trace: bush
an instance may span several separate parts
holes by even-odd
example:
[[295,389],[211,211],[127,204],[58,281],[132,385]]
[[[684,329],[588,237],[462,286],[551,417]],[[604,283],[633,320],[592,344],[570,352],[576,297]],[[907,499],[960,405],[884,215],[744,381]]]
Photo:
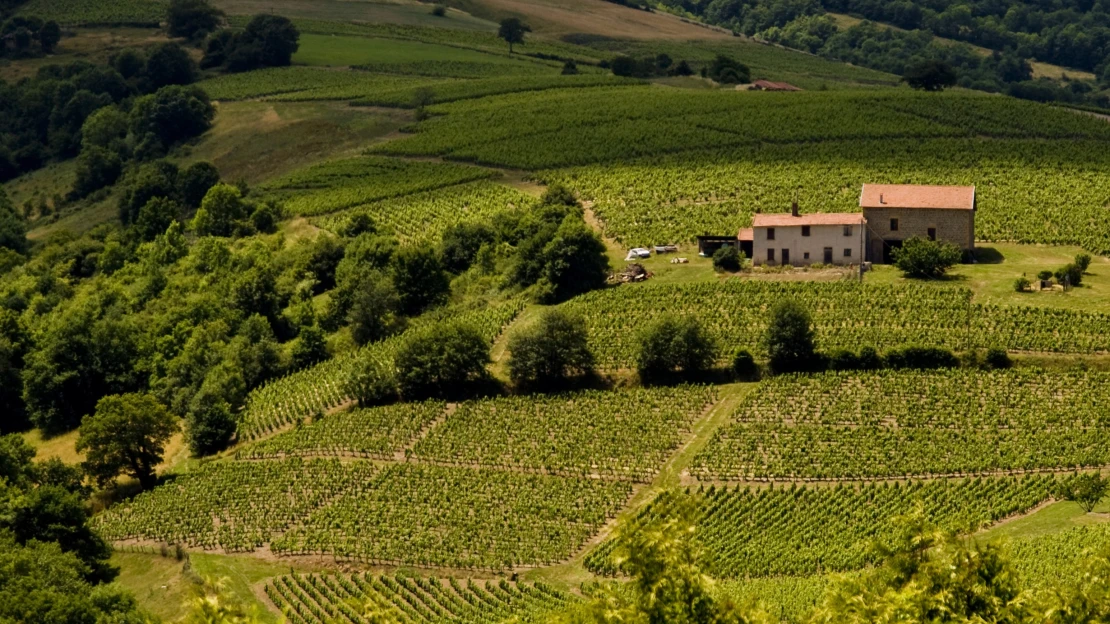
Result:
[[637,359],[637,370],[642,380],[648,383],[652,383],[678,371],[688,375],[695,375],[710,367],[714,361],[716,350],[714,342],[694,317],[677,317],[666,315],[645,327],[639,337],[639,351]]
[[883,362],[877,351],[871,346],[861,348],[857,361],[858,370],[880,370],[883,366]]
[[1031,283],[1029,279],[1023,276],[1018,278],[1014,282],[1014,288],[1016,292],[1025,292],[1029,290],[1031,286]]
[[759,367],[751,353],[744,349],[740,349],[734,355],[732,361],[732,371],[736,378],[747,381],[754,381],[759,379],[760,375],[760,371]]
[[811,319],[807,310],[793,300],[785,299],[780,301],[772,308],[770,321],[764,337],[764,344],[772,371],[778,373],[805,371],[818,369],[819,358],[816,352]]
[[1068,264],[1056,271],[1054,275],[1058,283],[1072,287],[1078,286],[1081,284],[1083,272],[1076,264]]
[[921,370],[958,367],[960,363],[959,358],[949,350],[937,347],[927,347],[910,346],[893,350],[886,354],[885,361],[888,367],[894,369],[908,369]]
[[737,247],[730,245],[723,246],[714,253],[712,259],[714,269],[719,272],[739,272],[742,266],[743,255]]
[[1037,275],[1038,279],[1043,282],[1051,280],[1053,277],[1053,272],[1049,270],[1042,270]]
[[467,325],[456,323],[442,323],[410,336],[400,346],[395,358],[399,391],[404,400],[419,400],[431,397],[443,397],[465,393],[474,383],[487,377],[486,365],[490,362],[488,343],[476,329]]
[[828,365],[831,370],[841,371],[856,370],[860,368],[860,359],[856,354],[848,350],[841,349],[832,352],[828,357]]
[[1081,273],[1085,273],[1089,267],[1093,257],[1086,253],[1081,253],[1075,256],[1074,263],[1077,266]]
[[509,371],[512,382],[517,385],[544,387],[556,386],[571,376],[588,374],[592,371],[595,360],[589,348],[585,320],[558,309],[552,309],[545,312],[535,325],[515,333],[510,339],[508,347],[510,352]]
[[191,453],[198,458],[219,452],[229,445],[236,431],[236,420],[227,401],[198,401],[190,411],[186,421],[186,433]]
[[1012,367],[1013,363],[1005,349],[994,347],[988,350],[983,361],[989,368],[996,369],[1007,369]]
[[442,17],[446,15],[447,10],[445,6],[440,4],[438,4],[433,7],[432,11],[432,15],[438,17]]
[[963,254],[959,247],[954,244],[943,241],[933,241],[923,237],[915,236],[905,240],[901,248],[897,248],[892,251],[894,263],[907,277],[933,279],[942,277],[948,269],[960,262]]

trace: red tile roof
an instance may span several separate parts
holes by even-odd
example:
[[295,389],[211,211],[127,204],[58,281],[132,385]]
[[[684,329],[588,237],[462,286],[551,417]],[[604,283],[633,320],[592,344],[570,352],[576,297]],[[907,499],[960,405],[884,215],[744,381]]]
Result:
[[861,194],[860,203],[861,208],[918,208],[975,210],[975,186],[886,185],[864,184]]
[[782,82],[775,82],[764,80],[757,80],[752,83],[752,87],[758,89],[780,91],[801,91],[801,89],[788,83]]
[[738,240],[743,241],[754,241],[754,228],[744,228],[739,231],[738,236]]
[[762,227],[784,227],[808,225],[856,225],[864,222],[863,214],[857,213],[818,213],[804,214],[796,217],[789,213],[779,214],[754,214],[752,222],[753,228]]

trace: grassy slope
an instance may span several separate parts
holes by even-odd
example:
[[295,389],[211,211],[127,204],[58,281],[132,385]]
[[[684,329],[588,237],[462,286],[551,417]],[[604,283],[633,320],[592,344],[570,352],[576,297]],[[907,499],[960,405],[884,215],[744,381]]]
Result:
[[431,5],[413,0],[391,0],[383,2],[375,2],[340,0],[214,0],[214,4],[230,15],[253,15],[261,13],[273,13],[295,18],[423,26],[490,32],[498,30],[495,23],[472,16],[462,11],[450,10],[443,17],[431,15]]
[[[1041,270],[1055,270],[1071,262],[1082,250],[1077,247],[1008,244],[1004,243],[981,243],[979,247],[980,256],[988,259],[983,263],[958,265],[951,270],[947,279],[929,283],[939,286],[961,285],[971,288],[978,302],[1008,305],[1028,305],[1055,307],[1110,313],[1110,259],[1095,256],[1081,286],[1068,292],[1054,291],[1017,293],[1013,286],[1015,279],[1023,275],[1033,281]],[[875,283],[894,283],[907,281],[894,266],[877,266],[875,271],[867,275],[867,281]]]
[[588,33],[620,38],[655,40],[717,39],[731,37],[724,29],[711,28],[683,21],[669,14],[641,11],[602,0],[450,0],[449,4],[459,7],[475,15],[494,20],[509,16],[518,16],[530,25],[536,34],[553,38],[575,33]]
[[516,65],[520,62],[505,56],[435,44],[404,40],[351,36],[322,35],[306,33],[301,35],[300,48],[293,58],[295,64],[341,67],[371,63],[400,63],[424,61],[448,61]]

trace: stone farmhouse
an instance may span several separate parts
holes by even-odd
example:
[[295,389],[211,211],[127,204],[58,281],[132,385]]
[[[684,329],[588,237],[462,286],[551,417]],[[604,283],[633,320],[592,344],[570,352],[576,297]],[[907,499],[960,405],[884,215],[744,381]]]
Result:
[[890,263],[891,250],[900,246],[905,239],[916,236],[952,242],[970,255],[974,248],[975,186],[863,185],[860,200],[861,213],[816,213],[801,215],[795,203],[790,213],[753,215],[752,227],[741,230],[738,235],[738,247],[747,251],[755,264],[784,265],[807,265],[815,263],[849,265],[866,261],[878,263]]

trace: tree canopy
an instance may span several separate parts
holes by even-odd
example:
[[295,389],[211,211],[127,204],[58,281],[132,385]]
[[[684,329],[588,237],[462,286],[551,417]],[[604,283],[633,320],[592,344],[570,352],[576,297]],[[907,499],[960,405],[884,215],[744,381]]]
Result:
[[588,344],[588,336],[584,318],[556,309],[549,309],[544,312],[533,326],[518,331],[511,336],[508,347],[510,353],[509,370],[511,381],[519,386],[534,386],[545,387],[556,386],[571,376],[589,374],[596,362]]
[[764,345],[771,368],[775,373],[794,372],[810,370],[816,367],[818,358],[811,318],[808,311],[794,300],[784,299],[775,304],[770,313],[770,320],[764,336]]
[[76,449],[87,454],[83,466],[86,472],[102,485],[112,482],[119,474],[126,474],[135,478],[145,490],[156,484],[155,467],[162,461],[166,443],[178,429],[177,420],[151,394],[131,394],[107,396],[100,400],[93,415],[85,417],[80,427]]

